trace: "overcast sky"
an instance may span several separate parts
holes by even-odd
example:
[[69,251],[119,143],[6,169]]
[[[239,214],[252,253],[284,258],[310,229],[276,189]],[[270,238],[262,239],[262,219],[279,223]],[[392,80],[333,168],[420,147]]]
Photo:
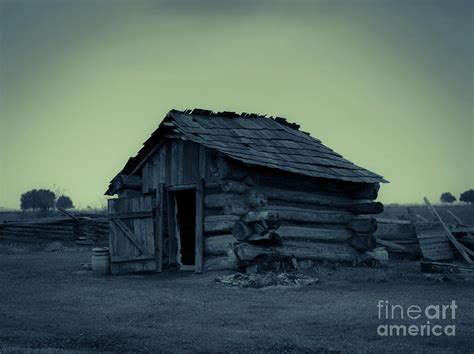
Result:
[[473,113],[473,8],[471,1],[391,1],[387,0],[359,1],[180,1],[44,0],[26,1],[2,1],[1,25],[2,43],[1,49],[0,206],[18,208],[20,193],[32,188],[59,188],[72,197],[77,206],[98,205],[110,180],[136,152],[170,109],[201,108],[265,113],[286,117],[350,160],[386,177],[392,183],[381,186],[380,200],[384,202],[421,202],[424,194],[436,202],[441,192],[450,191],[456,195],[474,186]]

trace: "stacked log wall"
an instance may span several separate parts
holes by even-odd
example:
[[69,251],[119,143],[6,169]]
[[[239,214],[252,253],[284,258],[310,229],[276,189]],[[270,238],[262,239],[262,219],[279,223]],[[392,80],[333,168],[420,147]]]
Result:
[[232,247],[237,241],[232,233],[232,229],[236,221],[240,220],[240,215],[234,212],[229,212],[226,207],[229,203],[238,205],[237,201],[242,201],[242,196],[235,193],[223,191],[221,183],[217,186],[209,187],[204,189],[204,267],[205,271],[230,269],[235,268],[235,258],[232,253]]
[[[316,184],[303,186],[295,179],[290,179],[282,183],[277,183],[271,186],[256,182],[255,187],[265,195],[267,199],[266,210],[277,212],[281,220],[281,225],[277,232],[282,239],[281,256],[299,259],[309,259],[319,261],[354,262],[359,259],[364,251],[372,249],[375,245],[370,227],[361,228],[354,230],[347,226],[354,220],[359,219],[357,207],[364,205],[368,211],[371,205],[374,209],[381,209],[370,200],[353,198],[347,196],[336,189],[332,191],[327,190],[324,185],[320,186]],[[264,181],[270,178],[256,177],[256,181]],[[348,195],[357,195],[351,191]]]
[[[350,262],[358,260],[364,251],[375,247],[373,233],[376,227],[375,219],[361,215],[381,212],[384,206],[372,201],[377,195],[378,185],[369,186],[361,184],[356,188],[351,184],[350,189],[345,191],[326,182],[320,185],[295,178],[288,178],[266,172],[240,167],[232,169],[226,161],[220,161],[218,166],[214,166],[215,177],[219,182],[219,187],[205,191],[204,252],[210,263],[216,263],[219,256],[223,266],[231,264],[236,254],[249,260],[254,256],[265,254],[278,258],[288,258]],[[248,213],[264,211],[277,213],[281,219],[281,226],[275,231],[281,238],[281,245],[277,247],[264,247],[257,245],[239,242],[232,234],[232,227]]]

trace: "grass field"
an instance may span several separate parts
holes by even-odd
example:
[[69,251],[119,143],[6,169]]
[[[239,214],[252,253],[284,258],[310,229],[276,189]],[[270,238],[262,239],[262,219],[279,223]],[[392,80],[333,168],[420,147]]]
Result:
[[[199,275],[183,272],[169,272],[161,274],[96,277],[89,271],[82,270],[81,264],[90,261],[90,251],[73,248],[60,252],[46,252],[39,247],[35,250],[4,244],[0,246],[0,347],[4,350],[23,350],[30,348],[46,350],[101,351],[236,351],[299,352],[334,351],[410,352],[414,351],[439,352],[459,352],[472,350],[474,343],[474,283],[469,281],[441,281],[421,275],[415,262],[394,263],[387,268],[333,268],[321,267],[308,271],[320,281],[314,285],[298,288],[271,287],[260,289],[238,288],[218,284],[213,280],[222,272]],[[407,305],[449,304],[454,299],[459,307],[455,322],[456,337],[381,337],[375,333],[380,322],[376,306],[379,300],[388,300],[392,303]]]
[[[97,351],[106,352],[139,351],[153,352],[162,351],[246,352],[250,351],[275,352],[359,351],[380,352],[470,352],[474,346],[474,281],[420,274],[418,262],[409,261],[393,262],[383,268],[341,267],[319,266],[304,272],[320,282],[306,287],[270,287],[261,289],[241,288],[215,283],[215,277],[227,273],[210,273],[202,275],[177,271],[154,274],[96,277],[89,271],[82,269],[81,264],[90,263],[90,250],[71,245],[62,251],[48,252],[46,243],[30,246],[0,242],[0,351],[71,352]],[[454,299],[458,306],[455,336],[400,336],[384,337],[377,335],[377,326],[387,323],[378,319],[377,303],[381,300],[388,300],[391,304],[427,306],[431,304],[450,304]],[[474,205],[436,206],[447,223],[455,223],[446,210],[451,210],[468,224],[474,225]],[[430,220],[431,216],[424,206],[388,205],[381,217],[396,218],[407,216],[407,207]]]

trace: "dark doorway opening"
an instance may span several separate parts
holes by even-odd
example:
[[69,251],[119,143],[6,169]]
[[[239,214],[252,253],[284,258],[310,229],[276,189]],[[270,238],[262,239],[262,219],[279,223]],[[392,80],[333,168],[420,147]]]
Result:
[[193,266],[195,265],[195,238],[196,216],[196,197],[195,190],[176,191],[176,201],[178,222],[179,229],[181,260],[181,264]]

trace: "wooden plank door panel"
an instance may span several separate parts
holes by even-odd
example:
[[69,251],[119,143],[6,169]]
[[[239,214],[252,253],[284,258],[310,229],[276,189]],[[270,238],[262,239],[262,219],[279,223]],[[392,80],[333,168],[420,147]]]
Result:
[[156,191],[156,200],[158,201],[156,210],[155,219],[155,246],[156,268],[156,272],[162,272],[163,265],[164,245],[164,224],[164,194],[165,192],[164,183],[160,183]]
[[156,203],[155,196],[149,195],[136,197],[112,199],[108,200],[110,224],[110,240],[111,274],[117,274],[133,272],[152,271],[156,269],[155,248],[155,224],[154,210]]

